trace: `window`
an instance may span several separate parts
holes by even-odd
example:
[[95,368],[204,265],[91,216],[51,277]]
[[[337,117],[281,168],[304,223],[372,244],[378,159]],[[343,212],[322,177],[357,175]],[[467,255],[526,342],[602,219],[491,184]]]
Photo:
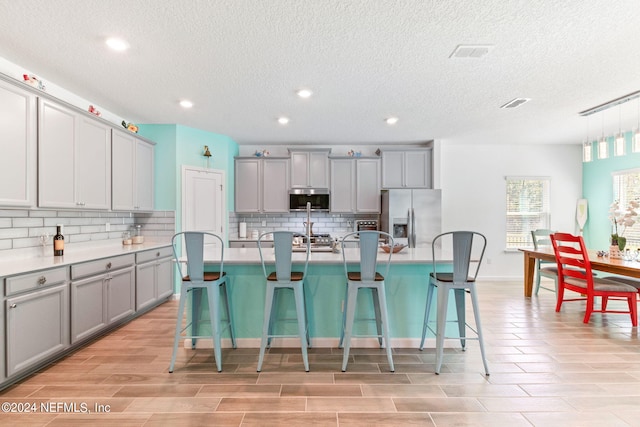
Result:
[[[626,208],[630,200],[640,200],[640,169],[613,172],[613,190],[614,198],[619,201],[620,208]],[[640,224],[637,222],[632,227],[628,227],[624,232],[624,235],[627,239],[626,247],[632,249],[640,248]],[[622,231],[619,226],[618,231],[620,234]],[[636,218],[636,221],[640,220],[640,218]]]
[[546,229],[550,228],[550,208],[549,197],[550,179],[545,177],[506,177],[507,216],[506,225],[506,249],[514,249],[533,246],[531,235],[531,231],[539,228]]

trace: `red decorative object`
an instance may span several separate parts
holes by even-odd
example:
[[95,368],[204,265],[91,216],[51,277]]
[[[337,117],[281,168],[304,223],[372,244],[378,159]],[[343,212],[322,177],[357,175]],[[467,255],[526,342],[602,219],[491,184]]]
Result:
[[96,109],[93,105],[90,105],[88,109],[89,113],[93,114],[99,117],[100,115],[101,117],[101,112]]

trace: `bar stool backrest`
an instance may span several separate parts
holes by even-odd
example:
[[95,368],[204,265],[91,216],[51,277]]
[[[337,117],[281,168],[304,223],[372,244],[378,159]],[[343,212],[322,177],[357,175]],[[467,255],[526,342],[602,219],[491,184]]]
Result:
[[[360,273],[362,281],[374,281],[376,276],[377,261],[380,239],[386,239],[390,247],[394,247],[394,241],[392,236],[386,232],[376,231],[360,231],[347,234],[343,237],[343,242],[358,235],[360,259]],[[385,278],[388,274],[392,251],[389,251],[388,257],[386,263],[386,270],[384,274]],[[343,258],[345,269],[345,274],[347,274],[347,262],[345,257],[344,244],[343,245]]]
[[[486,237],[478,232],[468,231],[455,231],[441,234],[435,237],[432,243],[433,270],[435,273],[435,263],[438,258],[437,253],[439,248],[447,249],[443,242],[449,238],[453,259],[453,283],[475,282],[484,254],[486,247]],[[480,249],[480,253],[474,253],[474,240],[479,240]],[[475,271],[470,275],[471,263],[476,264]]]
[[173,236],[172,242],[175,259],[179,260],[178,249],[179,243],[184,239],[184,253],[186,253],[187,272],[183,271],[182,263],[177,263],[181,278],[183,278],[188,275],[191,281],[204,281],[204,256],[205,246],[215,246],[219,249],[220,257],[219,272],[221,276],[223,272],[224,252],[224,245],[221,237],[213,233],[195,231],[179,232]]
[[[264,249],[263,246],[265,238],[269,235],[273,235],[275,262],[276,276],[278,281],[291,281],[292,261],[293,236],[300,236],[298,233],[287,231],[274,231],[264,233],[258,237],[258,244],[264,275],[268,278],[263,253]],[[303,278],[306,274],[309,256],[310,242],[306,235],[302,235],[301,237],[306,239],[306,260],[304,265]]]

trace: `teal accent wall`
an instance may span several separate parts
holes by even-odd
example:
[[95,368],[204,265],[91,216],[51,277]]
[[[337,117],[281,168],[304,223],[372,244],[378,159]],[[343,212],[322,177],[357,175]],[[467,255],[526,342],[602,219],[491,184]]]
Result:
[[209,168],[225,171],[226,181],[226,201],[227,211],[234,211],[234,158],[239,152],[238,144],[227,136],[175,124],[167,125],[143,124],[139,126],[139,134],[144,137],[156,142],[155,151],[155,210],[174,210],[176,214],[176,228],[181,230],[182,165],[201,167],[207,167],[206,157],[202,156],[204,150],[204,145],[208,146],[212,156],[209,160]]
[[588,218],[584,232],[585,242],[589,248],[607,250],[610,243],[610,236],[612,232],[612,226],[608,216],[609,207],[613,200],[613,187],[612,172],[640,168],[640,153],[631,153],[632,132],[626,132],[625,136],[626,144],[626,155],[617,157],[613,155],[613,138],[608,138],[610,158],[604,159],[597,159],[596,143],[593,144],[594,152],[594,161],[583,163],[583,197],[588,200]]

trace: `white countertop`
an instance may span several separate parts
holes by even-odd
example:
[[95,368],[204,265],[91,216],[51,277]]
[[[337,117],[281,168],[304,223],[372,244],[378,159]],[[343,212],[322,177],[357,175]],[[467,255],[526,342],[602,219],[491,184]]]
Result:
[[[400,252],[391,255],[391,264],[422,264],[431,263],[432,259],[432,253],[431,248],[405,248]],[[255,264],[260,263],[260,256],[257,248],[225,248],[224,256],[225,258],[224,263],[230,265]],[[309,264],[340,264],[344,261],[342,253],[324,252],[312,252],[309,257]],[[344,249],[347,262],[359,262],[359,249],[351,248]],[[219,250],[212,250],[205,253],[205,259],[209,262],[214,262],[220,258]],[[265,256],[265,260],[271,264],[275,261],[273,248],[269,248],[263,252]],[[303,263],[305,259],[305,253],[299,252],[294,252],[291,260],[295,263]],[[388,258],[388,254],[379,249],[378,254],[378,262],[384,262]]]
[[32,248],[8,251],[3,251],[0,256],[0,277],[8,276],[46,269],[53,267],[65,266],[110,257],[170,246],[170,239],[156,240],[147,238],[143,244],[131,245],[123,245],[119,239],[85,242],[65,245],[64,255],[53,257],[51,244],[44,248]]

